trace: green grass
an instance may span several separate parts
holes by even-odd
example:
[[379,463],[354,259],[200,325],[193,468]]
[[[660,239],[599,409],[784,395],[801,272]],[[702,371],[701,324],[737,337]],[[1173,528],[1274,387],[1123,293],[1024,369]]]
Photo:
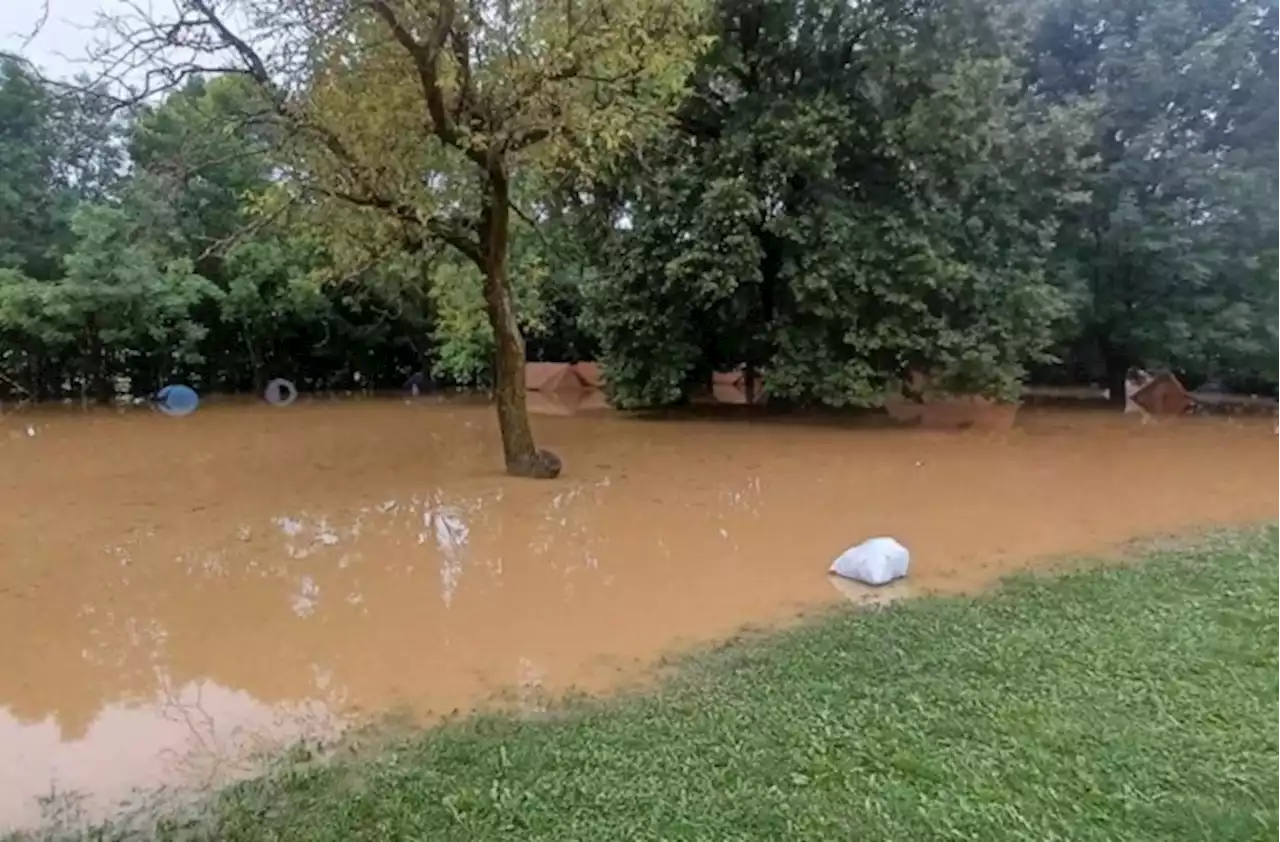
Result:
[[1142,564],[1074,573],[1055,579],[1026,577],[980,598],[923,599],[870,611],[842,611],[787,633],[741,641],[691,659],[675,680],[650,694],[582,705],[542,720],[481,716],[393,742],[376,755],[291,770],[234,787],[215,799],[203,820],[170,833],[227,840],[851,840],[1275,840],[1277,832],[1277,531],[1268,529],[1208,538],[1189,549],[1164,549]]

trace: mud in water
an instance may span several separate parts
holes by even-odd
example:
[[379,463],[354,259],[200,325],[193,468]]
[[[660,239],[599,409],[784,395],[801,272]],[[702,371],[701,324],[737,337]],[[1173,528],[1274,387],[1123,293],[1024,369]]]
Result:
[[811,605],[845,598],[824,573],[833,556],[872,535],[894,535],[914,551],[909,593],[974,589],[1048,554],[1099,552],[1137,535],[1276,517],[1276,441],[1271,420],[1184,419],[1150,424],[1093,413],[1024,412],[1010,433],[952,433],[754,420],[638,420],[547,399],[535,424],[540,444],[563,456],[567,473],[554,483],[509,479],[501,473],[496,424],[487,405],[427,399],[305,403],[286,408],[209,403],[189,419],[134,412],[8,414],[0,423],[0,827],[41,821],[40,798],[52,792],[88,792],[87,814],[102,815],[134,786],[214,786],[252,767],[252,757],[302,736],[327,737],[360,718],[394,709],[429,716],[470,706],[503,691],[528,700],[574,687],[600,691],[636,674],[666,650],[730,634],[745,623],[780,621]]

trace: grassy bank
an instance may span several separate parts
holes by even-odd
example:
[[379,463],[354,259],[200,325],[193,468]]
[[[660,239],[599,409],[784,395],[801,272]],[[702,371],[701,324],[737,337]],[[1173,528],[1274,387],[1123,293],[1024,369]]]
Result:
[[536,722],[489,716],[425,733],[369,758],[283,773],[235,787],[213,803],[207,822],[173,832],[227,840],[741,840],[1233,840],[1277,838],[1277,532],[1269,529],[1207,540],[1193,549],[1165,551],[1134,567],[1077,573],[1054,580],[1023,579],[982,598],[919,600],[876,611],[844,612],[783,635],[740,643],[693,659],[680,679],[649,696],[614,700]]

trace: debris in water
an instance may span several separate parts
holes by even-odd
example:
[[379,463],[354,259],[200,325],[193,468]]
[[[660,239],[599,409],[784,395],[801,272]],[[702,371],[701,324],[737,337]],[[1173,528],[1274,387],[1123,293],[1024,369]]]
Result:
[[195,412],[199,404],[199,397],[195,390],[188,386],[180,384],[172,384],[164,387],[156,393],[154,403],[156,408],[165,415],[173,417],[182,417]]
[[298,390],[291,381],[283,378],[275,378],[268,383],[264,391],[264,397],[267,402],[275,406],[286,407],[294,403],[298,396]]
[[909,551],[892,537],[875,537],[847,550],[834,561],[828,572],[839,576],[878,586],[906,576],[910,558]]

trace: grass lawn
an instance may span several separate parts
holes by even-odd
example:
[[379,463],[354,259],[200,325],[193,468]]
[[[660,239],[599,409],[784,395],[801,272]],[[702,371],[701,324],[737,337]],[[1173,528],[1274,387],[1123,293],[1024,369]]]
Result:
[[215,800],[200,825],[168,829],[176,836],[224,839],[389,840],[933,840],[1276,840],[1277,827],[1277,530],[1269,528],[1207,538],[1188,549],[1161,551],[1142,564],[1041,579],[1025,578],[980,598],[922,599],[878,610],[842,611],[786,633],[739,642],[691,659],[679,678],[650,694],[588,704],[536,722],[494,715],[474,718],[398,741],[376,755],[296,769],[234,787]]

